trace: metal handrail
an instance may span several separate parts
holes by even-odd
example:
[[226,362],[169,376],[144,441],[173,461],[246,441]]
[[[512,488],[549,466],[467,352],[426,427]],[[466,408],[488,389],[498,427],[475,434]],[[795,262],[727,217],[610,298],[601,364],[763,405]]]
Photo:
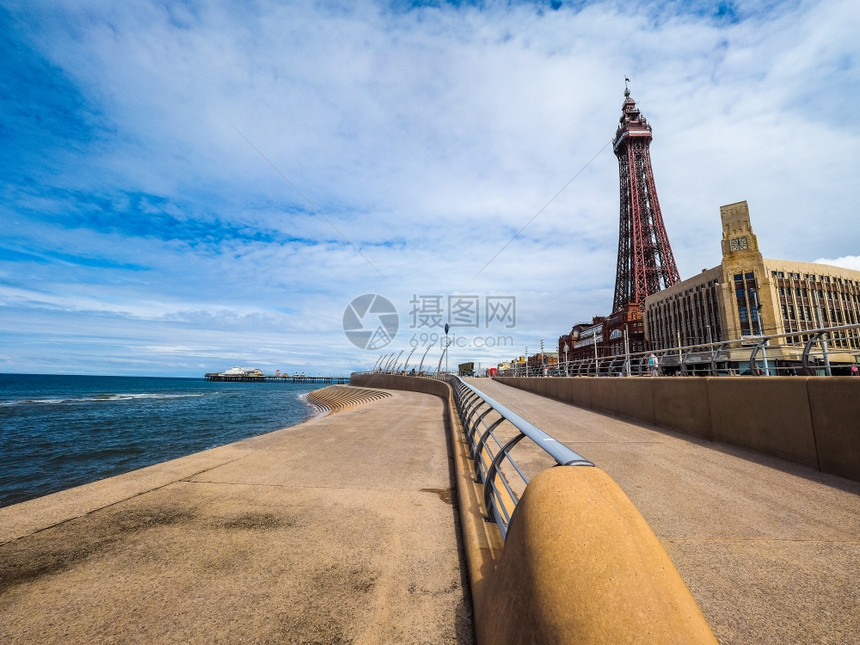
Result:
[[[569,448],[533,424],[518,415],[457,376],[448,376],[447,380],[454,392],[455,401],[468,443],[470,457],[474,460],[477,479],[484,487],[484,500],[488,515],[488,520],[497,523],[503,539],[506,537],[509,523],[519,499],[501,468],[504,462],[508,462],[526,486],[530,481],[511,455],[511,450],[525,438],[529,439],[560,466],[593,466],[593,463]],[[496,434],[496,430],[505,420],[519,432],[504,444]]]
[[[767,363],[767,353],[771,347],[771,340],[803,338],[800,342],[792,342],[774,345],[774,349],[787,347],[802,348],[799,369],[800,373],[811,376],[822,370],[825,375],[830,375],[829,353],[853,354],[856,365],[860,358],[860,349],[856,346],[860,340],[860,323],[851,323],[830,327],[825,327],[790,331],[777,334],[763,335],[756,334],[723,341],[695,343],[674,347],[564,361],[554,364],[544,373],[543,366],[537,367],[530,365],[526,371],[521,364],[501,372],[499,376],[613,376],[646,375],[650,373],[648,359],[651,354],[657,357],[660,365],[669,363],[684,376],[696,365],[705,366],[708,373],[713,376],[722,376],[728,374],[728,370],[718,365],[727,363],[729,350],[748,349],[750,353],[748,361],[751,374],[765,376],[796,368],[777,368]],[[812,364],[813,349],[817,344],[821,349],[814,355],[821,361],[817,367]],[[828,349],[828,343],[844,343],[849,347],[832,346]]]

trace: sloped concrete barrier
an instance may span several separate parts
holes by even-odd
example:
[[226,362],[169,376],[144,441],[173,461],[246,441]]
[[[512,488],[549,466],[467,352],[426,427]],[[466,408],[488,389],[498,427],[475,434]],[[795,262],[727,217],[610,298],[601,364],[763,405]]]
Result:
[[387,392],[373,389],[339,385],[334,385],[312,391],[307,394],[307,398],[314,406],[327,412],[333,413],[361,405],[390,396]]
[[810,378],[807,384],[811,417],[814,430],[819,467],[822,471],[841,475],[855,481],[860,481],[860,377]]
[[617,414],[707,440],[719,441],[785,459],[856,481],[860,481],[860,377],[791,377],[760,377],[645,378],[638,377],[616,378],[564,377],[542,378],[498,377],[499,382],[586,408]]
[[632,643],[693,645],[717,642],[704,616],[656,536],[629,499],[606,473],[597,468],[558,467],[546,470],[532,480],[516,508],[501,557],[482,597],[475,600],[476,635],[479,643],[518,644],[532,643],[551,644],[571,643],[584,644]]

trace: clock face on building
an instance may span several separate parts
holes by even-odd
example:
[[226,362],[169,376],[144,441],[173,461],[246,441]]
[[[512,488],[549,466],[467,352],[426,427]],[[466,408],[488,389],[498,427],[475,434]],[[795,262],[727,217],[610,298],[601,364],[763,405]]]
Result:
[[748,248],[747,237],[732,238],[730,242],[730,247],[732,251],[745,250]]

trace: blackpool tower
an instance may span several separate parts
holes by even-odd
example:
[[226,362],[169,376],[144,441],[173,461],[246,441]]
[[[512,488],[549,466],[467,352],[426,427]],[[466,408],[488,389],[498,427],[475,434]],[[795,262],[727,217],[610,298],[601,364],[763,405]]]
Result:
[[572,361],[646,350],[643,313],[646,297],[681,281],[663,221],[650,160],[651,127],[630,96],[629,89],[625,88],[625,99],[620,120],[612,143],[619,165],[620,203],[619,235],[616,279],[612,314],[594,317],[591,324],[581,323],[574,326],[570,333],[559,338],[559,355]]
[[622,112],[613,143],[614,151],[619,163],[620,195],[620,220],[616,280],[612,313],[642,307],[646,297],[680,281],[679,275],[663,221],[653,175],[649,150],[652,137],[651,127],[638,109],[627,87]]

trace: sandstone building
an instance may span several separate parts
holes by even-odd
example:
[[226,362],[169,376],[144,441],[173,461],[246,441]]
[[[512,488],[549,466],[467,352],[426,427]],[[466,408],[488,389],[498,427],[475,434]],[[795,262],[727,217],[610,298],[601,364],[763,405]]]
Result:
[[[745,201],[721,207],[722,237],[722,263],[717,266],[647,297],[644,304],[645,336],[650,349],[666,349],[736,339],[742,341],[718,356],[721,367],[741,372],[749,370],[750,347],[756,344],[755,337],[799,332],[860,322],[860,272],[828,265],[763,258],[758,240],[751,226],[748,206]],[[782,373],[800,367],[801,355],[809,334],[799,333],[770,341],[764,349],[769,367]],[[857,329],[831,333],[827,340],[829,361],[836,367],[835,373],[860,360],[860,340]],[[684,361],[689,369],[702,362],[705,352],[685,357],[682,351],[681,356],[669,355],[663,365],[670,371]]]

